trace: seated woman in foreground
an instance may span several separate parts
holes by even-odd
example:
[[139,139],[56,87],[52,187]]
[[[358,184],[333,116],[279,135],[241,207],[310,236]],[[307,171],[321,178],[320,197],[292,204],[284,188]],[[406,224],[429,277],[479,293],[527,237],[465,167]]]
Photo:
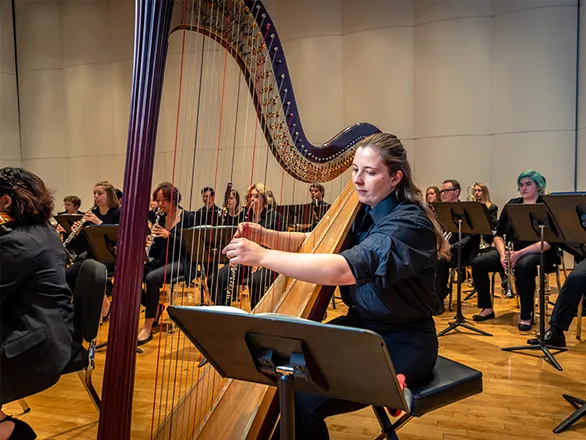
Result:
[[[0,214],[11,220],[1,226],[0,234],[0,406],[42,391],[55,384],[72,356],[74,325],[74,309],[71,300],[71,292],[66,282],[65,271],[66,254],[58,233],[48,224],[54,205],[53,198],[41,179],[28,171],[18,168],[1,168],[0,173]],[[0,410],[0,440],[9,439],[27,440],[36,438],[34,431],[24,422],[6,415]]]
[[[352,177],[361,207],[349,233],[351,237],[351,247],[340,254],[299,254],[295,253],[306,237],[305,233],[287,233],[285,240],[282,232],[271,231],[251,223],[242,224],[233,240],[223,251],[234,265],[260,266],[296,279],[316,284],[340,286],[343,300],[349,307],[348,315],[333,320],[329,323],[376,331],[383,337],[397,373],[405,375],[407,386],[415,387],[429,380],[437,358],[438,342],[432,315],[440,303],[434,291],[435,265],[439,253],[447,253],[448,248],[433,214],[424,201],[422,193],[414,184],[406,151],[398,138],[390,134],[376,134],[363,140],[358,146],[352,167]],[[329,439],[325,417],[362,409],[365,404],[297,392],[295,412],[297,438]],[[287,249],[278,249],[278,244],[286,244]]]

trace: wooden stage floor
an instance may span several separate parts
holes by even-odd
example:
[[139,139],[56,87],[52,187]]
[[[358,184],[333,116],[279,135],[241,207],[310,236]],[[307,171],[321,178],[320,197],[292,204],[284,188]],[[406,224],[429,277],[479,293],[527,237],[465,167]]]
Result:
[[[558,372],[546,361],[532,355],[517,354],[500,351],[501,347],[523,345],[535,332],[521,333],[516,328],[517,312],[515,299],[496,299],[497,318],[477,326],[494,334],[492,338],[473,334],[465,330],[461,333],[453,332],[440,339],[440,354],[483,371],[484,389],[483,393],[411,421],[399,433],[401,440],[422,439],[456,440],[461,439],[533,439],[586,439],[586,419],[578,423],[571,429],[559,435],[552,434],[553,429],[574,410],[560,395],[567,393],[582,398],[586,397],[586,343],[576,340],[576,319],[567,335],[569,351],[556,356],[565,371]],[[66,375],[56,385],[42,393],[26,399],[33,410],[24,416],[18,403],[7,404],[3,410],[28,422],[42,439],[91,439],[97,436],[98,414],[76,375]],[[158,343],[156,338],[144,347],[144,354],[137,355],[137,367],[133,413],[134,421],[132,433],[133,440],[149,438],[153,403],[154,378],[157,362]],[[332,440],[372,440],[381,432],[371,409],[366,409],[355,413],[333,417],[328,422]],[[94,382],[100,393],[106,352],[101,349],[97,355]],[[438,331],[445,328],[455,313],[447,311],[435,320]],[[463,305],[464,314],[468,317],[477,312],[475,299],[471,299]],[[338,301],[338,308],[328,310],[328,320],[345,312],[345,306]],[[108,328],[107,322],[101,327],[99,340],[105,340]],[[552,277],[551,285],[554,292],[555,281]],[[581,338],[586,340],[586,327]]]

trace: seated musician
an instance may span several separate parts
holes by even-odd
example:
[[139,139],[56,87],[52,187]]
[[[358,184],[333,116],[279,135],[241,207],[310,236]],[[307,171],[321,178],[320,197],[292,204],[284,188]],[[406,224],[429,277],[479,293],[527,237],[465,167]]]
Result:
[[[264,184],[259,182],[249,188],[247,194],[248,205],[246,222],[258,224],[268,230],[282,231],[284,227],[282,217],[274,208],[275,202],[271,192]],[[251,309],[253,309],[276,277],[276,273],[265,268],[244,268],[238,267],[235,276],[235,284],[246,283],[250,293]],[[209,278],[209,286],[212,297],[216,305],[228,305],[227,291],[230,281],[230,265],[226,265]]]
[[[586,247],[582,245],[561,245],[563,248],[574,255],[576,265],[567,278],[561,288],[550,319],[550,326],[545,335],[545,344],[558,347],[565,347],[566,343],[564,331],[568,331],[574,317],[579,313],[586,317],[586,297],[582,310],[578,310],[580,299],[586,295]],[[539,345],[539,338],[534,338],[527,341],[531,345]]]
[[330,204],[329,204],[323,200],[325,193],[325,189],[323,185],[318,183],[313,183],[315,184],[311,184],[309,189],[312,201],[311,202],[312,207],[311,210],[311,223],[317,224],[325,214],[330,207]]
[[74,195],[71,195],[64,197],[63,201],[64,207],[64,211],[59,212],[58,214],[84,214],[79,209],[81,205],[81,199]]
[[[64,211],[58,212],[58,215],[67,214],[84,214],[79,209],[81,205],[81,199],[73,194],[68,196],[64,197],[63,201],[64,207]],[[57,232],[63,235],[66,231],[59,223],[56,227]]]
[[16,168],[1,168],[0,173],[0,213],[13,219],[0,227],[0,439],[15,439],[24,440],[37,438],[34,432],[25,422],[7,416],[1,409],[2,405],[40,392],[55,384],[73,355],[74,311],[71,301],[71,292],[65,280],[65,265],[66,255],[59,237],[48,223],[52,213],[54,203],[51,193],[40,178],[24,169]]
[[426,193],[426,202],[432,206],[431,203],[436,202],[440,202],[441,200],[440,193],[440,189],[436,186],[431,186],[427,188]]
[[[452,233],[449,239],[450,247],[450,254],[449,258],[440,258],[437,263],[436,269],[435,288],[441,304],[435,314],[440,314],[444,312],[444,299],[448,296],[451,289],[449,285],[449,273],[451,268],[457,267],[457,258],[458,246],[461,245],[461,263],[462,267],[468,266],[473,258],[477,255],[478,251],[479,237],[467,234],[462,234],[462,241],[458,244],[458,233]],[[458,202],[461,190],[459,182],[455,180],[445,180],[442,184],[441,194],[442,202]]]
[[201,191],[202,198],[204,206],[195,212],[195,221],[197,226],[210,225],[214,226],[218,224],[219,220],[220,213],[220,209],[215,205],[215,192],[213,188],[209,187],[204,187]]
[[[490,193],[488,188],[485,184],[476,182],[473,187],[474,195],[476,201],[485,204],[487,207],[492,231],[495,231],[498,218],[498,206],[491,202],[490,197]],[[489,248],[493,241],[493,235],[483,235],[482,238],[480,248],[479,247],[480,252],[484,252]]]
[[[518,326],[519,331],[529,331],[532,325],[531,316],[534,305],[534,293],[536,285],[537,267],[540,262],[540,243],[524,242],[517,240],[506,210],[503,209],[499,218],[494,239],[495,248],[477,256],[472,262],[472,274],[475,287],[478,293],[478,307],[482,309],[479,314],[472,317],[476,321],[484,321],[495,317],[491,299],[489,273],[505,269],[507,265],[505,258],[505,239],[513,244],[515,250],[510,253],[510,263],[514,273],[515,285],[520,298],[521,314]],[[508,204],[533,204],[542,202],[541,197],[545,190],[547,180],[539,173],[531,169],[520,174],[517,179],[518,187],[521,197],[509,200]],[[545,254],[546,270],[551,269],[556,259],[556,251],[546,241],[545,246]]]
[[243,209],[240,204],[240,197],[238,191],[234,190],[231,190],[227,201],[227,205],[222,211],[221,220],[221,224],[227,226],[235,226],[244,221],[246,217],[246,210]]
[[[352,177],[357,194],[362,205],[351,228],[351,247],[340,254],[299,254],[295,252],[307,237],[305,233],[280,233],[269,231],[257,225],[245,224],[239,226],[238,236],[223,250],[233,263],[254,266],[259,265],[296,279],[321,285],[340,286],[343,300],[349,307],[348,315],[333,319],[330,324],[369,329],[378,333],[383,337],[397,373],[405,376],[407,386],[416,387],[428,382],[437,359],[438,343],[432,313],[437,309],[439,302],[433,288],[435,268],[439,248],[447,254],[448,248],[432,212],[425,204],[421,191],[415,186],[406,150],[394,135],[381,133],[365,138],[358,146],[352,166]],[[302,439],[329,439],[325,418],[333,415],[365,408],[365,404],[297,392],[295,409],[296,437]]]
[[[115,188],[109,181],[101,181],[95,184],[93,191],[94,199],[94,204],[92,208],[85,213],[82,220],[84,227],[91,224],[97,225],[106,224],[116,225],[120,223],[120,208],[119,201],[116,195]],[[87,241],[80,231],[77,235],[77,238],[72,241],[71,248],[78,255],[87,253],[85,257],[78,260],[71,265],[66,270],[66,276],[67,282],[73,292],[74,291],[80,267],[84,259],[89,258],[94,258],[93,254]],[[102,311],[103,317],[108,317],[110,313],[110,302],[105,295]],[[79,222],[75,222],[72,229],[74,229],[79,226]],[[107,267],[109,271],[113,271],[114,267]]]
[[159,303],[160,291],[165,281],[169,282],[173,278],[186,273],[190,274],[194,273],[191,263],[191,259],[182,242],[182,229],[194,227],[194,216],[192,212],[186,211],[180,206],[181,194],[170,182],[163,182],[157,186],[153,193],[153,199],[157,202],[160,214],[158,223],[153,224],[151,230],[154,240],[149,253],[149,262],[144,265],[144,279],[146,290],[143,295],[142,303],[146,308],[144,322],[138,336],[138,345],[142,345],[152,340],[152,328],[156,327],[164,309],[163,305]]

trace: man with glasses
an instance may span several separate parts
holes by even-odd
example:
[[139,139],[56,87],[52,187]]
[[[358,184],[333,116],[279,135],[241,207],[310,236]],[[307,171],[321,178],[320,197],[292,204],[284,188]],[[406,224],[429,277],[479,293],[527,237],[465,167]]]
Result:
[[[440,308],[436,311],[436,315],[442,314],[445,310],[444,302],[452,287],[448,285],[450,269],[457,266],[458,234],[452,234],[449,240],[451,251],[451,255],[450,259],[442,258],[437,261],[436,268],[435,286],[436,292],[440,300]],[[462,234],[462,239],[461,243],[462,249],[462,267],[468,266],[471,260],[478,252],[479,238],[468,234]],[[440,192],[442,202],[458,202],[461,191],[461,187],[458,181],[454,180],[445,180],[442,184]]]

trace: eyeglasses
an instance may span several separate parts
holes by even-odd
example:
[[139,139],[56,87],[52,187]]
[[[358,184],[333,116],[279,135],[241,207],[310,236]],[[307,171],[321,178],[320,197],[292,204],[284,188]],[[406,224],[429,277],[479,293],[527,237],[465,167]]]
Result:
[[440,193],[444,194],[445,193],[452,191],[453,191],[457,190],[455,188],[452,188],[448,189],[444,189],[440,190]]

